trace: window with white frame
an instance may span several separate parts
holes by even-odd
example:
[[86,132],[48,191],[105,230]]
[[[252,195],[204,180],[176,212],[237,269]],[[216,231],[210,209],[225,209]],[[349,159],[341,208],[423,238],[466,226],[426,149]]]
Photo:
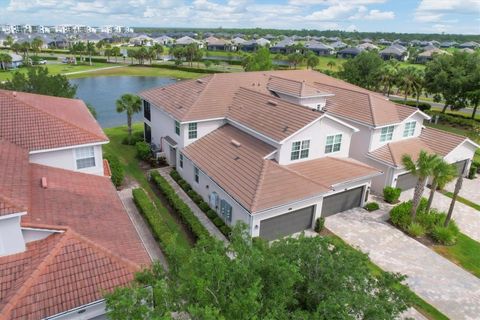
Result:
[[179,122],[175,120],[175,131],[176,135],[180,135],[180,124]]
[[341,147],[342,138],[342,134],[337,134],[335,135],[330,135],[326,137],[325,153],[332,153],[340,151]]
[[197,123],[189,123],[188,128],[189,129],[188,134],[188,138],[191,139],[196,139],[197,137]]
[[414,135],[416,126],[416,121],[412,121],[405,124],[404,132],[403,133],[403,137],[409,137]]
[[76,165],[77,169],[82,169],[91,167],[95,167],[95,160],[94,147],[92,146],[90,147],[84,147],[75,149]]
[[304,140],[302,141],[296,141],[292,143],[291,158],[291,160],[296,160],[301,159],[308,158],[309,154],[309,150],[310,140]]
[[180,153],[179,156],[179,164],[180,168],[184,169],[183,168],[183,162],[184,158],[182,153]]
[[382,142],[391,141],[393,137],[394,127],[395,126],[387,126],[389,127],[384,127],[381,129],[380,142]]
[[194,167],[194,179],[196,183],[199,183],[199,169],[196,167]]
[[226,201],[222,199],[220,203],[220,212],[223,217],[226,221],[231,222],[232,220],[232,206]]

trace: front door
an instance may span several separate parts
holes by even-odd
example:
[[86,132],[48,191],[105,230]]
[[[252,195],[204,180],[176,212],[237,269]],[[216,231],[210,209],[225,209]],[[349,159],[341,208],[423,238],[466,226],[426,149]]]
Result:
[[176,166],[176,148],[169,146],[169,154],[170,152],[169,159],[169,164],[172,166]]

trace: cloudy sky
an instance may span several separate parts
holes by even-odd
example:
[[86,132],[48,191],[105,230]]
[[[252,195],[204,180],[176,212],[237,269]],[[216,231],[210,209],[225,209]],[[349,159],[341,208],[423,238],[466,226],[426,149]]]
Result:
[[85,24],[97,26],[108,24],[115,24],[133,26],[168,27],[263,27],[286,29],[333,29],[367,31],[412,32],[430,33],[435,32],[480,34],[480,0],[78,0],[0,0],[0,23],[23,23],[53,25],[58,24]]

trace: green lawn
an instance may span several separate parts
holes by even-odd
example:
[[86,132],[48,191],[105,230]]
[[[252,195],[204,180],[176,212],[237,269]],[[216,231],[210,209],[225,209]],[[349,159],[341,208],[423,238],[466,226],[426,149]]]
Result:
[[[139,162],[136,158],[136,150],[134,146],[128,146],[121,143],[123,138],[127,135],[127,126],[120,126],[122,127],[108,128],[104,130],[111,142],[103,147],[104,152],[114,154],[118,157],[125,170],[125,175],[132,179],[136,180],[139,184],[149,195],[156,205],[161,216],[165,223],[172,232],[178,234],[176,241],[176,244],[182,248],[190,248],[191,246],[187,235],[184,230],[175,219],[163,205],[150,186],[144,173],[139,166]],[[143,126],[141,123],[137,123],[133,125],[133,132],[143,132]]]
[[[443,314],[433,306],[428,303],[417,295],[406,285],[401,285],[402,289],[407,291],[410,297],[411,301],[411,306],[413,307],[428,319],[433,320],[448,320],[449,318]],[[377,276],[381,275],[384,271],[370,260],[369,259],[368,265],[371,270],[372,274]],[[349,247],[353,250],[357,250],[352,247],[336,235],[330,235],[334,240],[339,242]]]
[[[477,204],[471,201],[460,196],[457,196],[457,201],[462,203],[475,209],[479,211],[480,211],[480,204]],[[452,192],[446,191],[441,192],[448,197],[452,198],[453,194]]]
[[452,246],[434,246],[434,250],[448,259],[453,262],[475,275],[476,277],[480,278],[480,243],[474,240],[463,234],[459,234],[458,240],[456,244]]
[[91,72],[87,72],[68,76],[70,79],[75,78],[91,77],[100,76],[149,76],[168,77],[178,79],[189,79],[201,77],[207,75],[204,74],[186,71],[165,69],[159,68],[146,67],[134,66],[125,66],[118,68],[110,69]]

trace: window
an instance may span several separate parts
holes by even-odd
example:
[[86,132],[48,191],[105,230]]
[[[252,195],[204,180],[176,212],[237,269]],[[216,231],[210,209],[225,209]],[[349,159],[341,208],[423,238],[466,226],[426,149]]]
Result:
[[177,121],[175,121],[175,133],[178,135],[180,135],[180,123]]
[[405,124],[405,128],[404,130],[403,137],[408,137],[413,136],[415,132],[416,122],[417,121],[413,121]]
[[390,127],[385,127],[381,129],[380,143],[381,142],[383,142],[392,140],[393,136],[394,126],[388,126]]
[[144,123],[144,138],[147,143],[151,143],[151,128],[148,124]]
[[291,158],[291,160],[296,160],[301,159],[308,158],[309,154],[309,148],[310,140],[304,140],[302,141],[297,141],[292,143]]
[[331,153],[340,151],[341,147],[342,138],[342,134],[338,134],[336,135],[330,135],[326,137],[325,153]]
[[179,158],[179,164],[180,168],[184,169],[183,168],[183,155],[184,154],[180,153]]
[[95,167],[95,161],[94,148],[93,146],[91,147],[87,147],[79,148],[75,149],[76,163],[77,169],[82,169],[91,167]]
[[199,183],[199,169],[196,167],[194,167],[194,178],[196,183]]
[[197,123],[189,123],[188,128],[189,129],[188,136],[189,139],[196,139],[197,137]]
[[143,101],[144,117],[146,119],[150,121],[151,120],[151,116],[150,103],[148,101],[144,100]]
[[230,204],[224,200],[221,200],[220,205],[220,212],[223,217],[226,221],[231,222],[232,220],[232,208]]

